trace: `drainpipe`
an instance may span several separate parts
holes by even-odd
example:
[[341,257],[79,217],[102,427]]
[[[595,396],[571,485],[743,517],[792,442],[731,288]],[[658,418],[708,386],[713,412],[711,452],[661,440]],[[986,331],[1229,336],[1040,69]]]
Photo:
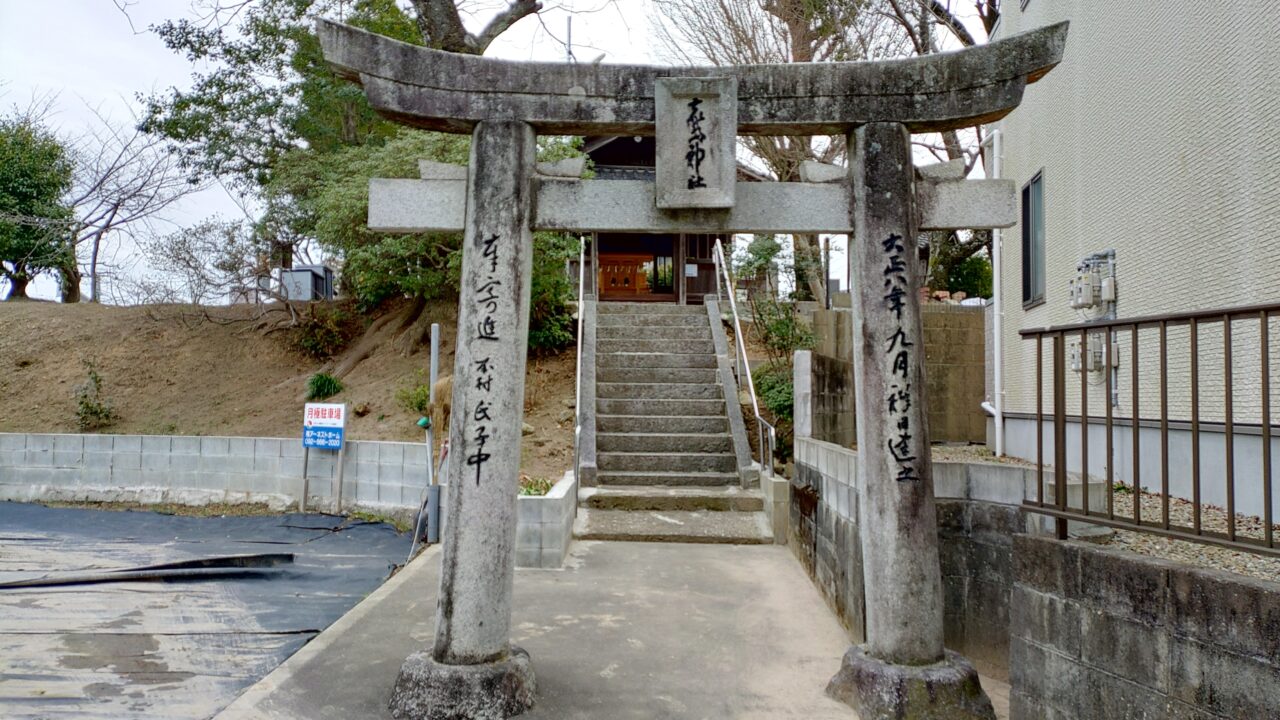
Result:
[[[992,414],[995,431],[995,455],[999,457],[1004,455],[1004,440],[1005,432],[1003,411],[1004,407],[1003,363],[1003,311],[1004,307],[1002,289],[1002,230],[994,228],[992,239],[993,291],[994,306],[993,349],[994,360],[993,377],[993,394],[994,406],[988,411]],[[1001,178],[1002,162],[1002,130],[994,129],[984,142],[990,151],[987,157],[990,161],[987,168],[988,176],[994,179]],[[988,409],[988,404],[984,402],[984,410]]]

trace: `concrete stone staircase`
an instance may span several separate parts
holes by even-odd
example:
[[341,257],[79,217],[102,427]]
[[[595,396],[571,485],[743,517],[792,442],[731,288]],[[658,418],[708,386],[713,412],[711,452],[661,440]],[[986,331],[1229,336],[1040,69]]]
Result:
[[650,303],[598,303],[596,318],[596,439],[599,486],[582,489],[574,536],[584,539],[685,542],[768,543],[773,541],[763,510],[763,498],[759,491],[742,489],[724,391],[721,384],[710,321],[705,307]]

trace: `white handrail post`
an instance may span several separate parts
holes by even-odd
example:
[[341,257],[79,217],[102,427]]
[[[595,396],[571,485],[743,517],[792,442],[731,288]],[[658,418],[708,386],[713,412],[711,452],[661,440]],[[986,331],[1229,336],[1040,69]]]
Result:
[[573,471],[576,483],[580,481],[581,410],[582,374],[582,344],[584,321],[584,313],[583,309],[585,282],[585,236],[579,235],[580,246],[579,263],[579,282],[577,296],[577,305],[578,323],[575,392],[575,421],[574,448],[575,454]]

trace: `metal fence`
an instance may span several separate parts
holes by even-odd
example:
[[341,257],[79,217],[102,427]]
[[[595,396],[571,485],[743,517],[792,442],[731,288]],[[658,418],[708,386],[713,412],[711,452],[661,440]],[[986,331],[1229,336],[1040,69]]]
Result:
[[[1036,344],[1036,463],[1039,480],[1034,499],[1023,502],[1027,511],[1054,517],[1058,536],[1065,538],[1068,519],[1280,557],[1274,530],[1271,394],[1271,320],[1280,316],[1280,303],[1177,314],[1158,315],[1022,330],[1020,335]],[[1244,429],[1261,435],[1261,528],[1251,526],[1247,535],[1238,525],[1236,435]],[[1224,483],[1225,528],[1207,528],[1203,464],[1201,440],[1206,409],[1218,414],[1224,447],[1221,477],[1211,481]],[[1190,498],[1170,493],[1170,423],[1190,430]],[[1105,507],[1101,498],[1090,498],[1090,428],[1105,427],[1103,454]],[[1179,392],[1187,391],[1190,407],[1170,418],[1170,360],[1188,366],[1189,387],[1177,386]],[[1052,481],[1046,489],[1044,368],[1046,349],[1050,355],[1052,434]],[[1069,492],[1067,423],[1079,424],[1079,492]],[[1143,468],[1141,435],[1143,428],[1159,428],[1159,466]],[[1117,489],[1115,465],[1117,454],[1128,453],[1131,486]],[[1090,408],[1090,376],[1098,380],[1094,388],[1105,388],[1102,416]],[[1068,416],[1068,376],[1077,376],[1079,414]],[[1250,422],[1237,422],[1236,396],[1250,397]],[[1190,523],[1171,518],[1171,503],[1190,502]],[[1211,389],[1205,393],[1202,365],[1208,357],[1216,368]],[[1158,381],[1158,400],[1143,404],[1142,388]],[[1128,449],[1116,445],[1117,427],[1129,427]],[[1130,508],[1117,508],[1117,492],[1128,490]],[[1220,348],[1201,342],[1206,335],[1221,336]],[[1240,353],[1232,339],[1247,335],[1246,352]],[[1180,342],[1171,347],[1170,329],[1178,328]],[[1122,378],[1128,374],[1127,393],[1121,393]],[[1129,406],[1123,414],[1116,413],[1123,401]],[[1143,356],[1144,349],[1154,349],[1155,357]],[[1252,398],[1259,399],[1255,414]]]

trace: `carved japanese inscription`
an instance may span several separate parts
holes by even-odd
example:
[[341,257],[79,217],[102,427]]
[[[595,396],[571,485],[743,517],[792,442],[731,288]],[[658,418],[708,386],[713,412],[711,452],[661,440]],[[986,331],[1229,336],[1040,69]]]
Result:
[[655,82],[655,102],[657,151],[656,166],[656,202],[659,209],[728,208],[733,206],[736,175],[735,143],[737,122],[736,78],[657,78]]

